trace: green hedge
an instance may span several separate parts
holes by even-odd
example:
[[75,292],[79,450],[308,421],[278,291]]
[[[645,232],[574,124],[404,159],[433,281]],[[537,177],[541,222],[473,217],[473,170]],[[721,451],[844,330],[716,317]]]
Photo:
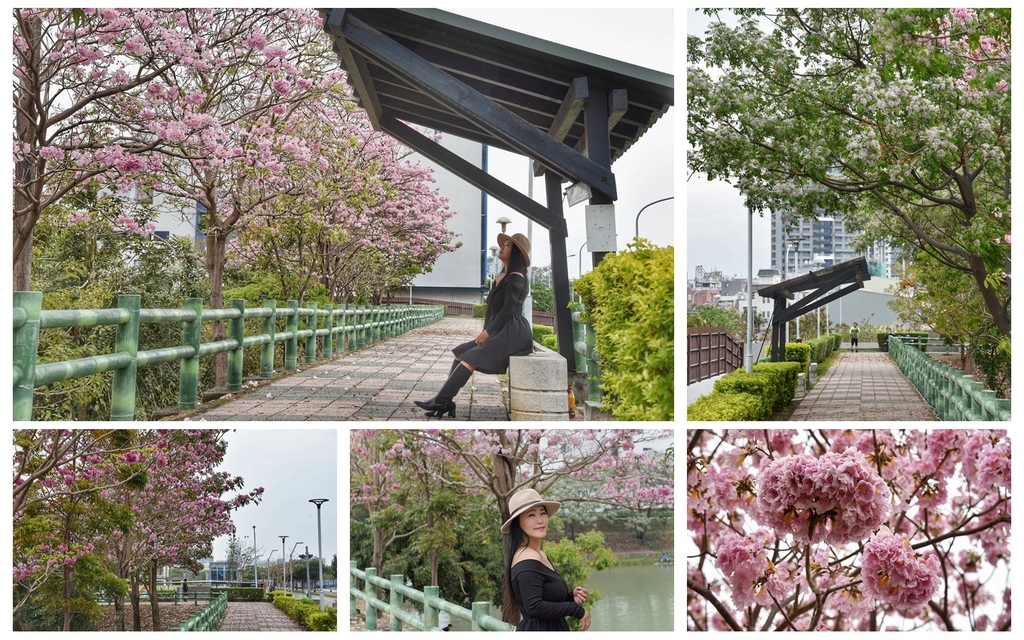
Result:
[[[801,372],[807,373],[810,360],[811,348],[807,343],[786,343],[786,353],[785,362],[796,362],[801,364]],[[771,355],[771,346],[768,346],[767,351],[769,358]]]
[[930,334],[927,332],[920,332],[905,331],[901,332],[878,332],[878,344],[880,349],[887,350],[887,343],[890,335],[909,336],[920,338],[923,340],[917,341],[917,347],[924,353],[927,349],[927,340]]
[[311,599],[304,598],[296,600],[289,594],[275,592],[273,600],[274,606],[281,610],[303,627],[315,631],[337,631],[337,609],[333,607],[326,607],[324,612],[320,612],[318,603]]
[[776,403],[774,410],[778,411],[786,407],[794,398],[798,382],[798,378],[802,366],[796,362],[781,362],[777,363],[766,362],[753,365],[753,372],[763,373],[772,377],[772,384],[777,390]]
[[220,593],[227,592],[229,602],[241,602],[245,601],[252,602],[256,602],[264,600],[264,591],[262,588],[248,587],[230,587],[226,588],[211,588],[211,596],[215,596]]
[[478,304],[473,306],[473,310],[472,315],[473,318],[481,318],[481,319],[486,317],[486,304]]
[[648,420],[671,421],[674,417],[674,279],[675,271],[673,247],[657,247],[643,239],[636,239],[625,251],[608,254],[595,269],[577,280],[575,290],[581,296],[585,314],[594,326],[601,372],[602,404],[618,420]]
[[554,328],[544,325],[532,324],[533,341],[543,344],[545,337],[554,335]]
[[745,421],[758,420],[763,411],[763,406],[759,397],[746,393],[720,393],[714,392],[700,398],[687,408],[687,421]]
[[714,393],[725,394],[749,394],[759,399],[761,406],[758,416],[749,419],[758,420],[767,419],[774,412],[779,391],[775,386],[773,377],[765,372],[757,372],[747,373],[743,370],[737,370],[718,379],[714,385]]
[[824,362],[834,351],[838,349],[840,342],[840,336],[837,334],[830,334],[817,339],[808,340],[802,344],[808,344],[811,350],[811,361],[820,364]]

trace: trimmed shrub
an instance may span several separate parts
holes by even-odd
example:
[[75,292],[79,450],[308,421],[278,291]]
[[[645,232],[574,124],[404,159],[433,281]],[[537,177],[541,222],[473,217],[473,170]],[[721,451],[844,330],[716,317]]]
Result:
[[211,588],[211,597],[223,592],[227,592],[229,602],[241,602],[245,601],[252,602],[258,602],[264,600],[264,592],[262,588],[246,587],[230,587],[226,588]]
[[544,336],[543,340],[541,344],[546,347],[554,351],[558,351],[557,336],[553,335]]
[[774,410],[777,411],[786,407],[794,398],[797,386],[799,373],[801,372],[800,364],[795,362],[764,362],[753,365],[753,371],[771,376],[773,381],[772,385],[778,389]]
[[533,340],[538,343],[544,344],[544,339],[545,337],[554,335],[554,328],[544,325],[533,324],[532,326]]
[[337,631],[337,607],[327,607],[323,612],[317,611],[310,616],[310,628],[314,631]]
[[[786,362],[797,362],[801,364],[801,372],[807,373],[811,354],[810,346],[806,343],[791,343],[786,343]],[[769,357],[771,354],[771,346],[768,346],[767,350]]]
[[759,416],[752,419],[759,420],[769,418],[774,411],[779,391],[773,383],[773,378],[769,374],[761,372],[747,373],[743,370],[738,370],[724,376],[714,383],[714,393],[731,394],[746,393],[759,398],[762,408]]
[[473,310],[472,315],[473,318],[480,318],[482,319],[486,317],[486,304],[478,304],[473,306]]
[[734,393],[726,394],[714,392],[700,398],[687,408],[687,421],[745,421],[758,420],[763,411],[763,406],[760,398],[747,393]]
[[303,627],[316,631],[337,631],[337,610],[333,607],[328,607],[324,612],[320,612],[318,603],[305,598],[297,600],[290,596],[283,594],[276,594],[273,600],[274,606],[281,610]]

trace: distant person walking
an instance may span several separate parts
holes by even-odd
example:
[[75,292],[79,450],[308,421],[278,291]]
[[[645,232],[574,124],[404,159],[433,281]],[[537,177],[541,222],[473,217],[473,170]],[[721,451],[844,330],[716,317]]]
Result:
[[189,589],[188,584],[186,579],[183,579],[182,584],[182,594],[187,597]]
[[589,613],[582,606],[588,596],[587,589],[578,586],[570,591],[566,582],[556,571],[541,548],[541,542],[546,536],[549,519],[560,508],[560,503],[544,500],[535,489],[523,489],[512,496],[509,503],[510,515],[501,528],[504,538],[504,570],[502,604],[502,614],[505,622],[516,625],[516,631],[569,631],[566,615],[581,620],[581,630],[586,631],[591,622]]
[[503,233],[498,235],[498,244],[501,248],[498,257],[505,266],[497,277],[488,296],[484,328],[474,340],[461,344],[452,350],[455,357],[448,378],[436,396],[428,401],[415,401],[416,405],[424,409],[427,417],[442,417],[445,413],[454,418],[456,409],[453,399],[470,378],[475,370],[490,374],[502,374],[508,369],[510,357],[531,353],[533,348],[532,328],[522,313],[524,303],[529,291],[527,272],[530,262],[531,243],[521,232],[509,237]]
[[854,353],[858,351],[859,335],[858,323],[854,322],[850,331],[851,341],[851,349]]

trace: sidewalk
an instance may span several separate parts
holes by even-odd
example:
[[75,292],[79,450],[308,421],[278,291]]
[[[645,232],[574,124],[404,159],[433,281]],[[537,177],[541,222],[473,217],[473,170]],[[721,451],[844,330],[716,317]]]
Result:
[[[344,355],[320,365],[299,365],[300,371],[268,383],[225,402],[217,401],[190,414],[179,414],[175,419],[218,421],[263,421],[430,420],[412,401],[430,399],[438,392],[447,376],[453,360],[451,348],[476,337],[482,328],[482,320],[469,318],[445,318],[438,322]],[[497,375],[477,373],[456,397],[456,421],[508,421],[508,416],[502,398],[502,388]]]
[[887,353],[874,350],[856,352],[840,351],[826,373],[799,403],[788,420],[795,421],[937,421],[936,414],[910,382],[903,375]]
[[217,631],[307,631],[270,602],[228,602],[225,616]]

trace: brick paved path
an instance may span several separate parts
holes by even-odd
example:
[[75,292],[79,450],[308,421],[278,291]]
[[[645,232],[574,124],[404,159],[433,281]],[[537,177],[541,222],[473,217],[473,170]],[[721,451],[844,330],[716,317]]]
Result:
[[228,602],[225,616],[217,631],[306,631],[300,625],[292,620],[283,612],[268,602]]
[[800,402],[788,420],[795,421],[936,421],[938,417],[912,384],[903,375],[887,353],[875,351],[840,352],[824,376]]
[[[353,352],[349,352],[327,363],[315,366],[299,364],[302,370],[224,403],[189,415],[179,415],[175,419],[231,421],[239,420],[254,421],[429,420],[412,400],[428,400],[438,392],[447,376],[453,359],[451,348],[476,336],[482,328],[482,320],[469,318],[445,318],[438,322]],[[508,421],[502,398],[503,390],[498,376],[477,373],[455,398],[457,420],[488,421]]]

